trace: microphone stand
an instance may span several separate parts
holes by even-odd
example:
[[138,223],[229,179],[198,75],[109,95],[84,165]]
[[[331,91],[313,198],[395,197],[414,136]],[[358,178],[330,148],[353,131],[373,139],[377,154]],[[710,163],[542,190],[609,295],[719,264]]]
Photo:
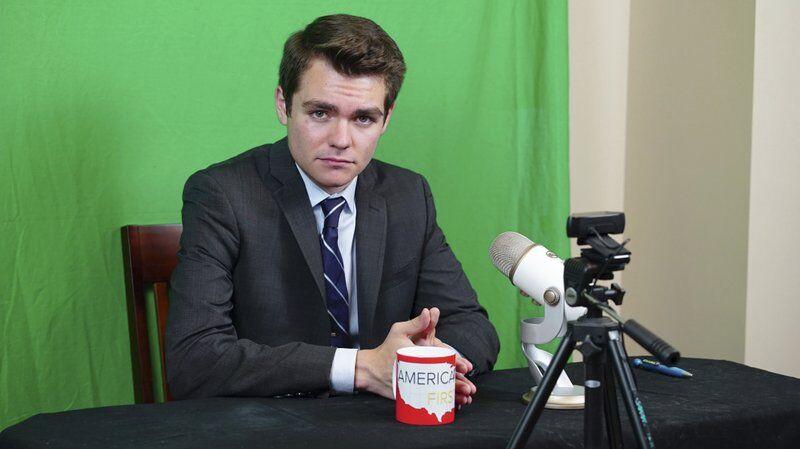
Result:
[[[520,449],[526,444],[571,353],[577,347],[584,357],[585,371],[584,447],[588,449],[599,449],[603,447],[603,427],[613,448],[622,448],[621,428],[615,383],[619,382],[623,399],[638,447],[642,449],[651,449],[655,447],[643,406],[639,398],[634,378],[627,360],[627,355],[621,340],[624,331],[663,363],[672,365],[678,361],[680,354],[660,338],[633,320],[624,323],[607,305],[596,300],[594,296],[584,291],[583,295],[589,302],[588,313],[577,320],[568,322],[567,330],[534,396],[526,408],[507,446],[508,449]],[[601,293],[604,299],[624,292],[616,285],[612,285],[611,289],[593,288],[591,293]],[[601,308],[616,316],[614,320],[603,316]]]

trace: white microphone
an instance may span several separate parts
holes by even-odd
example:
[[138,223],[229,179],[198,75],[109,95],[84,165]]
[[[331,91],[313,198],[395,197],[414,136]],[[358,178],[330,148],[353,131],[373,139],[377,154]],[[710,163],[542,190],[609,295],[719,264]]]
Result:
[[[575,320],[587,312],[585,307],[571,307],[565,303],[563,282],[564,263],[556,254],[516,232],[504,232],[495,238],[489,249],[489,255],[494,266],[510,280],[514,285],[532,298],[535,302],[544,307],[544,316],[525,319],[520,322],[520,333],[523,352],[528,361],[530,371],[537,386],[541,383],[544,373],[552,359],[552,354],[538,348],[534,345],[551,342],[556,337],[565,335],[567,322]],[[563,370],[547,404],[547,408],[582,408],[584,399],[582,387],[574,387]]]
[[562,336],[566,330],[566,321],[572,321],[586,313],[585,307],[572,307],[565,304],[564,297],[563,279],[564,263],[558,256],[543,246],[535,243],[526,237],[516,232],[504,232],[495,238],[489,249],[489,254],[494,266],[507,277],[514,285],[527,294],[538,304],[544,307],[544,317],[530,320],[538,325],[530,342],[537,344],[547,343],[557,336]]

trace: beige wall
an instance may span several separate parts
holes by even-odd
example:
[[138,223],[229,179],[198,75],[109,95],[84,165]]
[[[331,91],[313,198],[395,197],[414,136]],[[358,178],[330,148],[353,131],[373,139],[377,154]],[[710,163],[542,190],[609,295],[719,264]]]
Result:
[[[570,125],[570,208],[572,213],[605,210],[624,210],[625,147],[626,129],[628,46],[630,0],[611,0],[603,3],[592,0],[570,0],[569,6]],[[571,245],[572,257],[580,254],[574,239]],[[576,351],[573,356],[573,361],[580,361],[583,357]],[[621,275],[614,278],[621,283]]]
[[757,0],[755,14],[755,42],[751,161],[750,166],[750,194],[745,359],[747,364],[800,378],[800,362],[794,346],[800,339],[800,298],[794,285],[798,275],[800,211],[800,51],[797,47],[800,42],[800,1],[767,1]]
[[623,283],[628,290],[624,315],[641,320],[689,356],[731,359],[800,378],[800,359],[791,356],[789,344],[800,340],[800,327],[792,322],[800,313],[800,301],[785,283],[797,277],[794,268],[800,245],[793,231],[800,228],[800,150],[800,58],[798,54],[800,3],[788,0],[603,2],[570,0],[571,164],[572,211],[623,209],[627,212],[629,245],[634,254]]
[[570,126],[570,145],[571,209],[574,213],[596,210],[622,210],[624,197],[626,117],[629,18],[630,0],[618,0],[603,2],[592,0],[571,0],[569,4]]
[[750,130],[752,103],[754,1],[681,1],[633,2],[631,6],[625,193],[625,210],[629,221],[626,231],[633,257],[625,278],[629,296],[625,304],[626,316],[635,317],[688,356],[744,361]]

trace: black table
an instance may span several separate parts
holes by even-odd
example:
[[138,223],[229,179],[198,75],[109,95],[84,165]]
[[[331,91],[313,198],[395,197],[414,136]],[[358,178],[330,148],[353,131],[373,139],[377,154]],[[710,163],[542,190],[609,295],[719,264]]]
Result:
[[[340,448],[503,448],[525,409],[519,398],[532,381],[526,368],[489,373],[477,379],[478,391],[473,404],[460,410],[453,424],[435,427],[408,426],[395,421],[393,401],[370,395],[362,395],[321,399],[219,398],[180,401],[164,404],[108,407],[38,415],[0,432],[0,448],[263,448],[267,447]],[[693,379],[684,380],[636,370],[641,399],[646,409],[657,448],[800,448],[800,380],[725,361],[686,359],[680,365],[695,374]],[[531,448],[582,448],[582,411],[545,410],[528,443]],[[626,416],[620,400],[626,448],[636,448]],[[582,364],[572,364],[567,369],[574,382],[583,383]]]

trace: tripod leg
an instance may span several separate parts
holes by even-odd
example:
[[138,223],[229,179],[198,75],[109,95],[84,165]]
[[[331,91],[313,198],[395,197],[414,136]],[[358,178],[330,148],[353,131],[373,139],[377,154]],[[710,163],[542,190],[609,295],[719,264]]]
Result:
[[[598,449],[603,447],[604,408],[606,386],[604,377],[604,366],[605,350],[588,342],[584,342],[580,350],[584,354],[585,374],[586,379],[584,385],[585,402],[584,417],[584,449]],[[591,345],[591,352],[587,350],[587,345]]]
[[547,400],[554,387],[557,380],[575,346],[572,329],[569,327],[544,375],[543,379],[530,403],[527,406],[507,446],[507,449],[521,449],[526,444],[535,425],[543,410]]
[[609,348],[614,368],[622,390],[622,395],[625,403],[629,418],[633,427],[635,438],[640,449],[654,449],[655,445],[650,432],[643,406],[638,396],[638,392],[636,388],[630,368],[627,362],[627,355],[621,343],[619,331],[609,331]]
[[619,409],[616,394],[615,378],[612,369],[612,362],[607,357],[604,368],[605,380],[605,405],[606,429],[610,444],[610,448],[615,449],[619,449],[623,448],[621,425],[619,413]]

